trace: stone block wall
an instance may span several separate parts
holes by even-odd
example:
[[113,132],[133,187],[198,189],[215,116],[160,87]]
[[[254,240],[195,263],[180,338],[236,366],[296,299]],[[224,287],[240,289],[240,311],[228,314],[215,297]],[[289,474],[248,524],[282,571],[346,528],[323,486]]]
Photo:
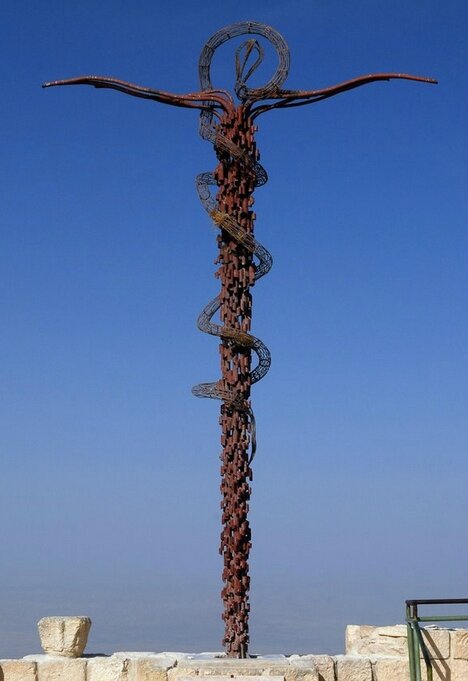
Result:
[[[373,667],[373,676],[370,681],[410,681],[408,662],[407,633],[406,625],[399,625],[387,627],[363,626],[349,625],[346,630],[346,658],[363,658],[368,657]],[[432,626],[423,629],[423,634],[433,665],[434,681],[468,681],[468,629],[449,629]],[[421,655],[421,667],[423,679],[426,678],[425,665]]]
[[[229,659],[221,653],[188,654],[182,653],[116,653],[110,656],[87,656],[76,658],[48,655],[36,655],[17,660],[0,660],[0,681],[195,681],[194,677],[208,677],[206,681],[249,681],[409,681],[406,626],[400,625],[390,627],[356,626],[347,627],[345,655],[267,655],[245,660]],[[434,663],[434,681],[468,681],[468,630],[458,629],[453,630],[431,627],[424,632]],[[421,665],[425,679],[424,663]]]

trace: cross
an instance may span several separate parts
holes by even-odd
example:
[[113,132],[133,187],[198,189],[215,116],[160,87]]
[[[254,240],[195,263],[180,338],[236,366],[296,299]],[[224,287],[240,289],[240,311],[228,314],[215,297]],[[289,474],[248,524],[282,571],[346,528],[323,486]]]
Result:
[[[256,449],[255,420],[250,401],[251,386],[266,375],[270,366],[270,354],[265,344],[251,333],[252,302],[251,287],[272,268],[271,254],[254,237],[253,195],[255,188],[267,181],[266,172],[260,164],[255,139],[255,119],[266,111],[308,105],[373,82],[400,79],[436,84],[435,79],[400,73],[377,73],[361,76],[326,88],[313,90],[290,90],[281,88],[289,72],[289,50],[283,37],[271,27],[255,22],[242,22],[225,27],[214,34],[204,46],[199,59],[200,90],[194,93],[176,94],[137,85],[115,78],[99,76],[84,76],[45,83],[43,87],[71,85],[91,85],[97,88],[110,88],[129,95],[169,105],[200,110],[200,135],[213,145],[218,161],[215,171],[197,175],[197,189],[203,205],[218,229],[218,276],[221,290],[218,296],[204,307],[197,320],[199,330],[220,338],[221,377],[217,382],[199,384],[192,389],[193,395],[221,400],[221,491],[222,527],[220,551],[224,564],[222,575],[225,631],[223,640],[228,656],[247,657],[249,640],[249,595],[250,583],[248,562],[251,545],[251,534],[248,517],[252,475],[251,465]],[[249,88],[247,82],[263,60],[264,54],[261,42],[250,36],[235,52],[236,78],[234,89],[237,102],[229,91],[212,87],[211,63],[215,50],[225,42],[241,35],[258,35],[269,41],[277,53],[279,65],[270,80],[262,87]],[[257,366],[251,367],[252,350],[258,358]],[[215,196],[210,187],[217,187]]]

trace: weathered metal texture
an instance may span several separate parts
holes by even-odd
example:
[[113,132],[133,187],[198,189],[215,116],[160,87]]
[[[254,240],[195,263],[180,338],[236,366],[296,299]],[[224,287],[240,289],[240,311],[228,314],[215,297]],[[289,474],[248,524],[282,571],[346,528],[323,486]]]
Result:
[[[270,109],[294,107],[316,102],[375,81],[403,79],[435,83],[433,79],[398,73],[384,73],[365,75],[330,87],[317,90],[282,90],[289,68],[289,51],[283,37],[272,28],[256,22],[242,22],[222,29],[213,35],[204,46],[199,61],[201,91],[178,95],[103,76],[87,76],[45,83],[43,87],[83,84],[112,89],[137,97],[185,108],[201,110],[200,131],[203,138],[213,144],[218,160],[216,171],[201,173],[197,178],[197,188],[201,201],[219,231],[218,240],[219,251],[217,276],[221,285],[220,294],[204,307],[196,322],[200,330],[220,338],[221,380],[200,384],[191,389],[196,396],[221,399],[221,489],[222,527],[220,551],[223,557],[224,642],[228,655],[242,657],[247,655],[249,640],[249,575],[248,566],[251,538],[248,516],[252,474],[251,463],[256,450],[255,420],[250,402],[250,387],[266,374],[270,366],[270,353],[262,341],[251,334],[252,299],[250,290],[256,281],[268,272],[272,264],[271,254],[254,238],[254,214],[251,209],[254,189],[267,181],[267,175],[258,160],[253,119]],[[246,82],[263,60],[263,48],[256,38],[248,38],[236,51],[236,79],[234,90],[241,104],[236,104],[232,95],[226,90],[213,88],[210,72],[212,57],[217,48],[230,39],[244,34],[259,36],[269,41],[278,54],[278,66],[270,80],[263,87],[249,88]],[[258,358],[257,366],[251,368],[252,350]],[[213,197],[210,187],[217,187],[217,194]],[[219,323],[212,321],[219,311]]]
[[[247,650],[248,640],[249,587],[248,564],[251,534],[248,519],[251,472],[248,458],[250,426],[252,415],[249,403],[251,380],[251,342],[243,343],[242,338],[224,337],[220,346],[223,387],[232,392],[236,400],[243,400],[248,409],[239,408],[235,403],[224,402],[221,408],[222,446],[221,490],[222,496],[222,518],[223,526],[220,551],[224,560],[223,580],[225,584],[223,591],[225,631],[224,643],[229,651],[240,653]],[[251,325],[252,300],[250,289],[255,279],[252,253],[223,227],[218,237],[220,267],[217,273],[221,281],[220,316],[223,327],[249,333]],[[253,234],[254,216],[250,209],[251,199],[255,186],[255,176],[227,153],[221,151],[219,164],[215,174],[220,189],[217,195],[220,212],[233,218],[246,234]],[[254,154],[252,124],[242,116],[242,107],[238,108],[233,117],[219,123],[225,137],[235,143],[249,155]]]
[[[255,422],[250,404],[250,386],[265,375],[270,365],[270,353],[262,342],[250,334],[252,309],[252,300],[250,289],[258,278],[266,273],[271,266],[271,256],[253,237],[255,215],[251,209],[254,189],[259,182],[256,171],[259,167],[254,138],[255,129],[242,105],[224,115],[214,129],[212,138],[219,163],[213,175],[201,173],[196,182],[205,207],[220,230],[217,238],[219,250],[217,275],[221,285],[220,295],[205,307],[198,320],[198,326],[203,331],[220,337],[221,380],[213,384],[203,384],[193,387],[194,394],[201,397],[214,397],[222,400],[220,421],[222,450],[221,459],[222,528],[220,552],[223,558],[223,591],[225,632],[223,640],[229,655],[242,656],[247,654],[249,639],[249,586],[248,561],[251,544],[251,535],[248,516],[252,474],[250,463],[255,453]],[[251,371],[251,349],[256,351],[259,361],[255,371]],[[216,184],[218,191],[215,200],[210,195],[209,184]],[[221,325],[210,321],[219,308]],[[254,254],[263,266],[257,268],[254,263]]]

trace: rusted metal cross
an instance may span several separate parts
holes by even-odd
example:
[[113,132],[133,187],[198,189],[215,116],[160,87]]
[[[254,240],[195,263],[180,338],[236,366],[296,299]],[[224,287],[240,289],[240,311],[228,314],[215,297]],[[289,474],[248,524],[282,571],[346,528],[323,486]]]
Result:
[[[115,78],[96,76],[85,76],[45,83],[44,87],[81,84],[114,89],[129,95],[175,106],[201,110],[201,136],[213,144],[218,161],[215,171],[200,174],[197,178],[197,187],[201,201],[218,229],[219,267],[216,276],[220,279],[221,291],[202,311],[197,321],[199,329],[220,338],[221,379],[216,382],[197,385],[192,389],[195,396],[221,399],[221,461],[222,527],[220,552],[223,558],[224,645],[229,656],[244,657],[248,654],[249,634],[249,595],[250,581],[248,569],[251,535],[248,517],[252,475],[251,463],[256,449],[255,422],[250,401],[251,385],[262,378],[270,368],[270,353],[262,341],[251,334],[252,298],[250,290],[257,280],[268,272],[272,263],[271,255],[254,237],[253,195],[255,188],[267,181],[266,172],[260,164],[255,142],[255,119],[266,111],[300,106],[317,102],[372,82],[399,79],[436,83],[434,79],[399,73],[381,73],[366,75],[326,88],[317,90],[293,90],[281,89],[289,71],[289,50],[282,36],[272,28],[256,22],[242,22],[223,28],[212,36],[203,48],[199,62],[200,88],[198,92],[179,95],[136,85]],[[278,67],[264,87],[250,88],[246,83],[263,59],[262,43],[250,36],[236,51],[236,79],[234,90],[238,103],[228,90],[213,88],[210,72],[212,57],[217,48],[230,39],[244,34],[260,36],[270,42],[278,55]],[[258,364],[251,369],[252,350],[258,358]],[[219,321],[212,321],[218,312]],[[214,196],[211,187],[218,188]]]

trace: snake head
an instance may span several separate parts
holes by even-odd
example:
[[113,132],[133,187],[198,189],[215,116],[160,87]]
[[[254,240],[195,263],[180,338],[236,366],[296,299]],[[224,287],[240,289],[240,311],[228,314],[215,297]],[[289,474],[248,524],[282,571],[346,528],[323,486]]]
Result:
[[259,42],[255,39],[249,39],[241,44],[236,51],[235,57],[236,67],[236,80],[234,89],[238,98],[242,100],[246,98],[246,84],[248,80],[264,59],[264,51]]

